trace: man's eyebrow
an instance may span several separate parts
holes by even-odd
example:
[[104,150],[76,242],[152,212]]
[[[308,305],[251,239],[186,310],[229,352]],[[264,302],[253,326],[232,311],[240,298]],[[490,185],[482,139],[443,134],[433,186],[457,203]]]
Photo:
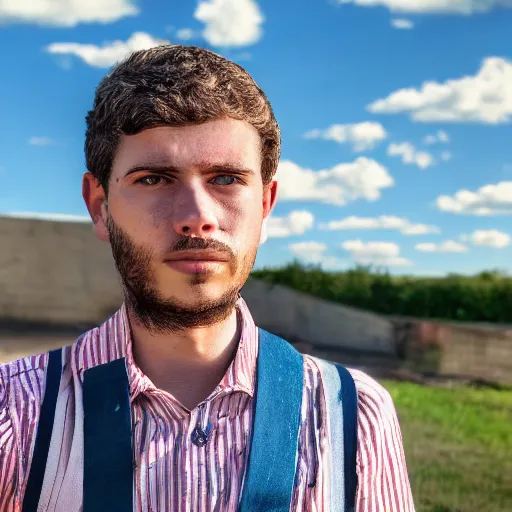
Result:
[[[231,163],[215,164],[211,164],[203,163],[198,166],[201,172],[205,174],[209,173],[222,172],[250,175],[254,175],[255,171],[251,169]],[[131,167],[126,171],[125,176],[129,175],[136,172],[143,171],[157,173],[179,174],[184,170],[172,165],[164,164],[146,163],[148,164],[138,164]]]
[[180,172],[180,169],[172,165],[162,164],[147,163],[145,164],[139,164],[132,166],[126,171],[125,176],[127,176],[133,173],[140,171],[145,171],[157,173],[164,173],[175,174]]
[[199,167],[201,172],[205,173],[220,172],[224,172],[249,175],[250,174],[255,174],[254,170],[245,167],[241,165],[237,165],[232,163],[225,163],[223,164],[201,164]]

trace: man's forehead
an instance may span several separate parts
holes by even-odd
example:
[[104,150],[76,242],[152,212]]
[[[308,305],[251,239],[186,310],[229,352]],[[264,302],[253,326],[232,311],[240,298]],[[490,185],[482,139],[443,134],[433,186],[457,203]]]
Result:
[[126,161],[136,159],[142,164],[167,165],[193,164],[199,167],[221,165],[228,162],[232,165],[248,166],[249,161],[260,155],[260,148],[259,137],[256,131],[249,125],[253,132],[242,122],[235,126],[230,122],[223,126],[215,125],[207,126],[208,122],[201,125],[178,127],[172,127],[168,126],[149,129],[135,135],[125,136],[121,138],[116,160]]

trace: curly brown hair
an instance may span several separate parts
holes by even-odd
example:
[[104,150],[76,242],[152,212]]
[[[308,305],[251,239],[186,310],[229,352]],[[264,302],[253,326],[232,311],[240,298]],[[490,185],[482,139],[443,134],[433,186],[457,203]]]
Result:
[[162,125],[179,126],[201,123],[225,116],[249,122],[259,133],[262,145],[262,179],[264,184],[270,183],[276,171],[280,155],[281,140],[279,127],[268,99],[252,78],[242,67],[215,53],[200,47],[179,45],[165,45],[146,50],[135,52],[104,77],[97,88],[93,107],[86,116],[87,125],[85,147],[86,166],[107,192],[110,175],[115,153],[122,135],[134,135],[146,129]]

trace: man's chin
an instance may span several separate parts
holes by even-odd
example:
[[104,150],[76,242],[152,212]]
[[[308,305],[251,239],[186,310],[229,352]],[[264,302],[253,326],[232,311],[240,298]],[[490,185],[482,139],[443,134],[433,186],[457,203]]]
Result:
[[209,283],[199,283],[195,282],[190,286],[175,292],[171,295],[161,294],[162,304],[167,304],[172,307],[190,310],[200,310],[213,307],[222,303],[229,302],[229,297],[232,297],[233,293],[226,293],[226,290],[218,290]]
[[232,289],[220,294],[200,293],[197,289],[192,292],[175,294],[171,297],[154,293],[130,294],[126,297],[128,307],[142,325],[152,332],[167,333],[184,330],[188,328],[203,327],[218,323],[226,319],[232,311],[238,298],[238,290]]

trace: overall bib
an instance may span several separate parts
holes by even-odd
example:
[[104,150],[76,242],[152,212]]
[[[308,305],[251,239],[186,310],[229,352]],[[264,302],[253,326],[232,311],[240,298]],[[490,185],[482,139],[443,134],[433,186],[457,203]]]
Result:
[[[298,437],[303,389],[303,357],[288,342],[259,328],[259,348],[257,369],[253,433],[246,475],[240,501],[239,512],[289,512],[296,469]],[[125,360],[121,359],[85,370],[83,386],[84,422],[84,487],[83,512],[131,512],[133,508],[133,471],[131,418],[129,386]],[[354,512],[357,485],[356,462],[357,436],[357,395],[354,382],[349,372],[342,366],[317,359],[322,375],[328,419],[332,465],[331,474],[331,512]],[[46,379],[46,388],[39,421],[33,458],[23,504],[23,512],[37,512],[50,444],[62,368],[62,349],[50,352]]]

